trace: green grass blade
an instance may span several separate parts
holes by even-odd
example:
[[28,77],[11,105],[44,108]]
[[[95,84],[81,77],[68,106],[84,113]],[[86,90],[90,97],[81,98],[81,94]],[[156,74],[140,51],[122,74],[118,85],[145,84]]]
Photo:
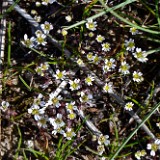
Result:
[[17,149],[15,156],[15,158],[13,159],[17,160],[18,158],[19,153],[22,143],[22,134],[18,125],[17,126],[18,133],[19,135],[19,139]]
[[22,82],[30,92],[32,89],[25,81],[19,74],[19,77]]
[[159,6],[158,2],[159,4],[159,0],[157,0],[155,1],[156,5],[155,3],[156,12],[156,16],[158,23],[160,29],[160,19],[159,8],[158,4]]
[[160,106],[160,101],[158,104],[154,106],[150,113],[146,116],[145,117],[142,121],[137,127],[128,137],[121,145],[116,152],[110,159],[110,160],[114,160],[118,155],[119,153],[125,146],[128,142],[141,127],[152,115]]

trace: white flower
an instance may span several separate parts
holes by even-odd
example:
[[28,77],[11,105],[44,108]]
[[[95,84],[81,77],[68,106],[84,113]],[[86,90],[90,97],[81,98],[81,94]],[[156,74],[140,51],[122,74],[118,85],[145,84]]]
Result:
[[44,34],[37,34],[36,37],[37,35],[36,40],[36,41],[38,45],[43,45],[44,46],[48,43],[44,40],[46,39],[46,35]]
[[47,126],[48,116],[40,116],[40,117],[37,122],[37,124],[38,126],[43,128],[47,128]]
[[51,93],[50,93],[48,102],[47,102],[46,106],[53,105],[57,107],[58,108],[60,107],[58,106],[62,106],[61,105],[59,101],[63,99],[62,98],[60,94],[58,97],[55,96],[53,92]]
[[65,126],[65,124],[62,118],[62,114],[60,114],[58,113],[56,118],[49,118],[49,119],[50,124],[54,127],[54,129],[60,128],[64,126]]
[[49,69],[49,64],[46,62],[42,63],[41,62],[40,66],[43,71],[45,71]]
[[130,31],[132,35],[135,35],[139,33],[140,32],[136,29],[138,28],[133,27],[129,29],[131,30]]
[[66,29],[62,29],[61,32],[62,35],[65,36],[68,34],[68,33]]
[[35,69],[35,71],[36,71],[38,75],[43,76],[44,76],[44,71],[42,67],[41,66],[37,66]]
[[94,57],[92,52],[89,52],[87,55],[87,59],[90,61],[92,61]]
[[150,153],[151,156],[155,156],[155,152],[158,150],[160,150],[160,140],[158,139],[156,139],[154,143],[150,144],[147,144],[147,149],[150,150],[151,150]]
[[33,107],[35,105],[43,107],[44,105],[45,107],[45,102],[41,100],[43,97],[43,95],[41,93],[37,96],[39,97],[34,98],[34,101],[32,105]]
[[42,0],[42,4],[45,5],[51,4],[57,1],[55,0]]
[[44,32],[45,34],[49,34],[49,31],[53,29],[53,25],[50,23],[46,21],[45,22],[45,23],[40,25],[40,26]]
[[89,20],[88,20],[86,24],[86,28],[92,31],[95,31],[97,26],[97,22],[93,22],[93,20],[91,19]]
[[75,119],[76,118],[76,114],[73,112],[69,112],[67,117],[71,120]]
[[56,74],[54,75],[56,79],[59,79],[64,80],[66,73],[66,71],[65,70],[61,72],[60,70],[56,70]]
[[143,81],[144,80],[143,75],[141,72],[134,71],[133,74],[133,81],[138,82],[138,83]]
[[142,158],[140,157],[143,157],[147,154],[145,150],[140,150],[142,151],[138,151],[135,153],[135,157],[139,160]]
[[105,59],[105,65],[103,66],[103,70],[104,72],[111,71],[113,68],[114,70],[116,66],[115,63],[115,59],[111,58],[112,59],[107,60],[109,59]]
[[34,119],[37,121],[41,118],[41,114],[42,116],[45,112],[45,108],[41,108],[37,105],[32,105],[31,108],[28,109],[28,113],[34,115]]
[[102,50],[106,52],[110,51],[111,49],[110,45],[107,41],[106,43],[103,43],[102,46]]
[[67,127],[66,132],[64,132],[63,136],[66,137],[67,140],[71,140],[72,138],[72,137],[76,136],[76,135],[72,128],[68,128]]
[[104,144],[106,146],[110,144],[110,143],[109,139],[108,141],[109,137],[108,135],[103,136],[105,135],[101,134],[98,138],[98,143],[99,145],[103,145]]
[[1,110],[5,112],[8,108],[10,104],[8,104],[10,103],[6,101],[2,101],[0,108]]
[[90,38],[94,37],[94,33],[93,32],[89,32],[88,35]]
[[100,35],[96,35],[98,36],[96,38],[97,42],[101,43],[105,40],[104,36]]
[[71,22],[72,18],[70,15],[69,15],[64,18],[68,21],[66,22]]
[[84,64],[82,60],[82,59],[79,58],[77,61],[77,63],[79,66],[83,66]]
[[102,155],[105,150],[104,145],[98,145],[97,148],[98,154],[101,155]]
[[125,62],[122,62],[120,68],[119,67],[119,72],[120,72],[125,75],[130,73],[129,70],[130,66]]
[[111,82],[107,83],[106,83],[103,88],[104,92],[113,93],[113,89],[112,84]]
[[29,39],[27,34],[24,35],[24,39],[25,40],[21,41],[23,45],[29,48],[30,48],[34,47],[34,43],[36,39],[34,38],[36,37],[32,37]]
[[135,49],[135,45],[134,40],[130,38],[129,40],[125,40],[125,44],[127,52],[128,51],[133,51]]
[[79,98],[81,102],[88,102],[93,98],[92,94],[88,94],[82,91],[81,93],[81,97]]
[[75,107],[75,101],[68,103],[66,103],[66,108],[68,112],[73,112],[73,110],[77,110],[78,109],[76,105]]
[[93,56],[93,59],[92,60],[94,64],[99,64],[99,63],[101,59],[101,57],[97,55]]
[[136,48],[136,52],[134,53],[133,54],[134,57],[140,62],[145,62],[149,59],[145,56],[147,56],[146,53],[146,51],[142,51],[142,49],[140,48]]
[[94,77],[90,75],[88,75],[85,79],[85,83],[89,86],[93,84],[92,82],[94,81]]
[[56,128],[52,131],[53,136],[54,135],[56,135],[58,133],[63,135],[65,131],[60,127],[58,127]]
[[73,90],[71,91],[76,90],[80,89],[80,79],[75,79],[74,81],[70,80],[69,79],[70,89]]
[[41,22],[42,17],[37,15],[35,15],[34,18],[36,22]]
[[127,102],[129,103],[126,103],[124,108],[129,111],[133,110],[133,108],[131,108],[135,105],[131,102]]

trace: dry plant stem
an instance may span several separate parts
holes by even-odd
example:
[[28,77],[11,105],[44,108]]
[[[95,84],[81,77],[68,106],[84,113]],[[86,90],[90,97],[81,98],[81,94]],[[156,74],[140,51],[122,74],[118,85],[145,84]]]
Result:
[[[15,5],[14,9],[30,22],[30,24],[34,26],[36,29],[40,29],[40,27],[38,23],[27,13],[26,12],[26,11],[22,9],[17,5]],[[104,84],[93,72],[92,73],[84,63],[83,65],[79,66],[86,74],[90,74],[91,75],[95,78],[95,82],[98,86],[102,88],[104,85]],[[124,101],[115,91],[114,93],[110,93],[110,97],[111,95],[118,103],[124,107],[125,102]],[[142,127],[145,132],[153,139],[155,140],[156,139],[152,132],[149,129],[144,123],[142,126]],[[60,43],[56,40],[50,36],[48,34],[47,37],[48,36],[50,41],[57,47],[62,51],[62,47]],[[134,119],[137,123],[141,123],[142,121],[137,114],[132,111],[128,112]],[[64,48],[63,50],[66,57],[68,58],[70,57],[71,53],[70,51]],[[7,1],[11,4],[15,3],[12,0],[9,0]],[[77,62],[76,61],[74,58],[70,58],[73,62]],[[85,115],[82,115],[82,119],[84,116]],[[28,18],[30,19],[27,19]]]

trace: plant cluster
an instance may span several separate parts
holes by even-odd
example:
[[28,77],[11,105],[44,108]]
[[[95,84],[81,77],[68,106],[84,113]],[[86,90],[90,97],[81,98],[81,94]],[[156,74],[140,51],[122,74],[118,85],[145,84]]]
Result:
[[[21,0],[16,4],[12,4],[16,11],[12,11],[4,18],[8,19],[8,28],[6,36],[8,39],[6,42],[2,76],[2,97],[1,101],[2,133],[5,135],[7,128],[11,129],[12,145],[7,148],[2,150],[2,159],[9,158],[20,159],[55,159],[59,160],[80,159],[94,159],[98,160],[119,159],[159,159],[160,143],[160,137],[158,133],[160,129],[159,107],[160,95],[159,88],[160,74],[159,39],[160,31],[159,2],[135,1],[135,0],[123,2],[119,0],[114,1],[96,0],[88,1],[84,0],[56,1],[57,0],[25,1]],[[23,13],[15,8],[16,5],[26,10]],[[3,142],[1,146],[5,148],[5,136],[2,136]],[[141,126],[143,130],[138,131]]]

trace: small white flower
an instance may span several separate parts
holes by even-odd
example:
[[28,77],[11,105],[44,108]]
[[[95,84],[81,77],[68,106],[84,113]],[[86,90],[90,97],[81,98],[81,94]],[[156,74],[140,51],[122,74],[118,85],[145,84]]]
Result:
[[157,150],[160,150],[160,140],[158,139],[156,139],[154,143],[148,144],[147,145],[147,149],[150,150],[151,150],[150,153],[151,156],[155,156]]
[[92,94],[88,94],[82,91],[81,93],[81,97],[79,98],[82,103],[87,102],[88,102],[93,98]]
[[29,48],[30,48],[34,47],[34,43],[36,39],[34,38],[36,37],[32,37],[29,39],[27,34],[24,35],[24,39],[25,40],[21,41],[23,45]]
[[44,76],[44,71],[42,67],[41,66],[37,66],[35,69],[36,73],[41,76]]
[[99,64],[101,59],[101,57],[97,55],[93,56],[92,62],[95,64]]
[[125,40],[125,44],[127,52],[128,51],[133,51],[135,49],[135,45],[134,40],[130,38],[129,40]]
[[62,118],[62,114],[60,114],[58,113],[56,118],[49,118],[49,119],[50,124],[54,127],[54,129],[60,128],[64,126],[65,126],[65,124]]
[[94,37],[94,33],[93,32],[89,32],[88,35],[90,38]]
[[93,22],[93,20],[91,19],[89,20],[88,20],[86,24],[86,28],[92,31],[95,31],[97,26],[97,22]]
[[69,112],[67,117],[71,120],[75,119],[76,118],[76,114],[73,112]]
[[143,81],[144,80],[143,75],[141,72],[134,71],[133,74],[133,81],[138,82],[138,83]]
[[37,105],[32,105],[31,108],[28,109],[28,113],[34,115],[34,118],[37,122],[45,112],[45,108],[41,108]]
[[66,73],[66,71],[65,70],[61,72],[60,70],[57,70],[55,75],[54,75],[56,79],[59,79],[64,80]]
[[115,69],[116,65],[115,64],[115,59],[111,58],[112,59],[107,60],[109,59],[105,59],[105,65],[103,67],[103,71],[106,72],[110,71],[114,69]]
[[41,22],[42,18],[41,16],[35,15],[34,18],[36,22]]
[[5,112],[8,108],[10,104],[8,104],[10,103],[6,101],[2,101],[0,108],[1,110]]
[[75,107],[75,101],[68,103],[66,103],[66,108],[68,112],[73,112],[73,110],[77,110],[78,109],[76,105]]
[[55,135],[58,133],[63,135],[65,131],[60,127],[58,127],[52,131],[52,134]]
[[98,36],[96,38],[97,42],[101,43],[105,40],[104,36],[100,35],[96,35]]
[[34,97],[34,101],[32,105],[33,107],[35,105],[43,107],[45,106],[45,102],[41,100],[43,97],[44,96],[40,93],[35,99]]
[[48,43],[44,40],[46,39],[46,35],[44,34],[37,34],[36,37],[37,35],[36,40],[36,41],[38,45],[43,45],[44,46]]
[[69,15],[64,18],[68,21],[66,22],[71,22],[72,18],[70,15]]
[[42,63],[41,62],[40,66],[43,71],[45,71],[49,69],[49,64],[46,62]]
[[102,155],[105,150],[104,145],[98,145],[97,148],[98,154],[101,155]]
[[126,108],[124,109],[130,111],[134,109],[133,108],[134,104],[131,102],[127,102],[129,103],[126,103],[124,108]]
[[112,84],[110,81],[108,84],[107,82],[103,88],[104,92],[113,93],[113,89]]
[[48,102],[47,102],[46,106],[53,105],[57,107],[58,109],[61,105],[59,101],[63,99],[62,98],[60,94],[58,97],[55,96],[53,92],[51,93],[50,93]]
[[85,83],[89,86],[93,84],[92,82],[94,81],[94,77],[90,75],[88,75],[85,79]]
[[104,144],[106,146],[110,144],[110,143],[109,139],[108,141],[109,137],[108,135],[103,136],[105,135],[101,134],[98,138],[98,143],[99,145],[103,145]]
[[133,27],[129,29],[131,30],[130,31],[132,35],[135,35],[139,33],[140,32],[136,29],[138,28]]
[[135,153],[135,157],[139,160],[142,158],[140,157],[143,157],[147,154],[145,150],[140,150],[142,151],[138,151]]
[[92,52],[89,52],[87,55],[87,59],[90,61],[92,61],[94,57]]
[[37,122],[37,124],[38,126],[43,128],[47,128],[47,126],[48,116],[40,116],[40,117]]
[[73,136],[74,138],[76,135],[72,128],[68,128],[67,127],[66,132],[64,132],[63,136],[66,137],[67,140],[71,140]]
[[130,73],[129,69],[130,67],[126,62],[122,62],[120,68],[119,67],[119,72],[120,72],[125,75]]
[[70,88],[72,91],[80,89],[80,79],[75,79],[74,81],[70,80],[69,79]]
[[64,37],[65,36],[68,34],[67,30],[63,29],[62,28],[61,33]]
[[49,31],[53,29],[53,25],[50,23],[46,21],[45,22],[45,23],[40,25],[40,26],[44,32],[45,34],[49,34]]
[[142,49],[140,48],[136,48],[136,52],[134,54],[133,52],[133,56],[140,62],[142,62],[142,63],[147,61],[149,59],[145,56],[147,56],[146,53],[146,51],[142,51]]
[[107,42],[105,43],[103,43],[102,46],[102,51],[103,51],[107,52],[111,50],[110,44]]
[[79,66],[83,66],[84,64],[82,60],[83,59],[79,59],[78,58],[77,63]]

